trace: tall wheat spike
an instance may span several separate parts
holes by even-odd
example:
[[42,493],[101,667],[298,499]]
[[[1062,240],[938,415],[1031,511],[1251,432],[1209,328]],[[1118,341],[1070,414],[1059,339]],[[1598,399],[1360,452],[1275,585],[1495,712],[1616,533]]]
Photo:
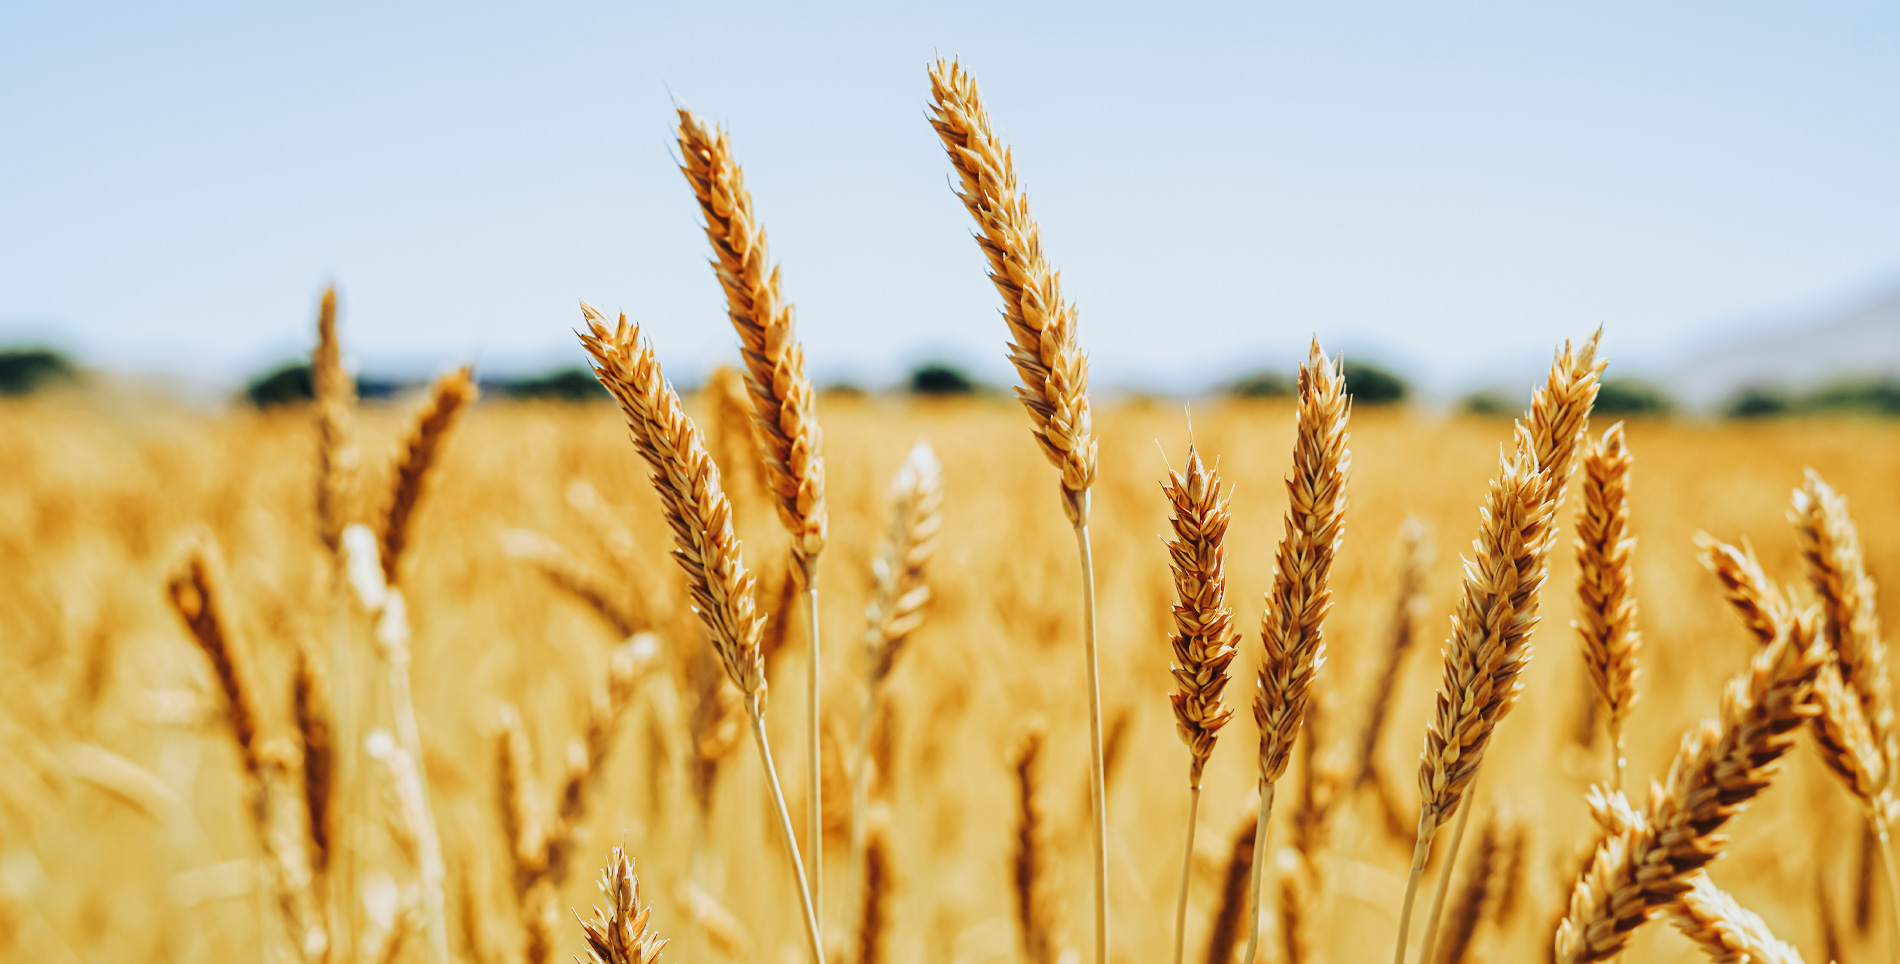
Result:
[[[1474,547],[1476,558],[1467,562],[1462,595],[1453,614],[1453,633],[1445,648],[1444,673],[1428,728],[1418,776],[1421,801],[1417,835],[1394,954],[1395,964],[1403,964],[1413,901],[1437,831],[1456,813],[1477,774],[1497,725],[1514,706],[1522,687],[1517,678],[1530,657],[1529,637],[1536,624],[1539,593],[1548,573],[1549,554],[1554,543],[1556,513],[1592,408],[1604,363],[1596,355],[1600,331],[1576,350],[1567,342],[1558,351],[1545,384],[1535,390],[1526,420],[1515,428],[1515,452],[1501,459],[1500,476],[1492,483]],[[1425,944],[1427,960],[1464,824],[1461,816],[1429,915]]]
[[[319,537],[328,552],[332,585],[329,644],[330,783],[326,833],[338,839],[348,839],[353,810],[357,807],[355,685],[347,589],[343,579],[342,530],[351,523],[360,458],[351,430],[357,393],[354,379],[344,367],[338,326],[336,288],[328,287],[321,296],[317,320],[318,342],[310,360],[318,436],[315,499]],[[346,856],[334,873],[325,873],[333,954],[346,961],[353,952],[354,928],[344,925],[354,905],[353,856]],[[318,868],[327,870],[328,840],[317,848],[326,855]]]
[[1895,805],[1893,781],[1900,764],[1900,737],[1896,733],[1894,701],[1886,644],[1882,641],[1876,607],[1876,586],[1865,567],[1856,526],[1849,513],[1846,499],[1810,468],[1801,487],[1794,491],[1788,518],[1795,528],[1809,582],[1821,606],[1824,636],[1834,659],[1817,688],[1821,711],[1816,734],[1831,767],[1839,773],[1862,804],[1877,839],[1886,873],[1892,913],[1894,953],[1900,959],[1900,869],[1895,866],[1890,829]]
[[794,332],[792,306],[782,299],[778,269],[770,261],[764,232],[753,214],[751,198],[726,133],[712,128],[683,107],[679,111],[678,141],[684,172],[699,202],[714,255],[712,264],[724,290],[730,319],[740,338],[759,451],[783,524],[791,536],[793,564],[807,597],[809,653],[808,678],[807,806],[810,880],[822,923],[823,873],[820,650],[816,569],[829,524],[824,497],[824,464],[813,388],[805,370],[803,351]]
[[[851,770],[850,867],[855,874],[865,863],[863,853],[873,728],[884,698],[886,683],[912,634],[921,626],[932,591],[925,578],[927,564],[934,553],[942,523],[941,465],[927,441],[916,442],[890,483],[890,516],[883,550],[872,563],[873,593],[867,606],[864,651],[867,673]],[[868,893],[863,906],[870,907]]]
[[1016,838],[1011,853],[1011,874],[1014,911],[1026,958],[1033,964],[1055,964],[1058,950],[1054,909],[1051,902],[1047,848],[1042,819],[1036,799],[1046,734],[1039,722],[1032,724],[1019,740],[1011,760],[1017,800]]
[[667,382],[652,348],[622,316],[612,329],[598,311],[582,303],[588,330],[579,334],[596,377],[618,401],[636,449],[646,461],[675,538],[674,557],[688,577],[690,597],[729,678],[742,693],[797,881],[811,954],[820,964],[824,961],[823,942],[796,838],[772,760],[763,720],[766,690],[760,640],[764,622],[754,603],[754,579],[744,565],[740,540],[733,534],[730,505],[720,487],[718,471],[674,390]]
[[1286,481],[1290,501],[1276,558],[1274,580],[1262,614],[1263,655],[1252,709],[1260,734],[1258,777],[1261,795],[1251,889],[1249,936],[1243,960],[1252,961],[1258,948],[1265,846],[1277,780],[1283,777],[1307,710],[1311,688],[1326,655],[1322,625],[1331,607],[1330,574],[1334,556],[1342,540],[1346,481],[1350,465],[1346,429],[1350,408],[1340,361],[1328,359],[1315,338],[1300,372],[1293,468]]
[[932,91],[931,121],[959,178],[959,196],[978,226],[977,240],[989,263],[989,276],[1002,299],[1004,318],[1010,334],[1010,357],[1021,383],[1015,392],[1030,416],[1032,432],[1047,459],[1059,470],[1063,509],[1074,529],[1082,578],[1085,658],[1090,711],[1096,963],[1107,964],[1109,953],[1107,901],[1107,825],[1102,722],[1095,617],[1095,585],[1088,524],[1091,488],[1097,469],[1097,446],[1090,417],[1087,360],[1080,348],[1076,310],[1062,298],[1058,275],[1042,253],[1038,226],[1016,176],[1009,150],[995,134],[973,77],[954,61],[936,60],[929,69]]
[[1172,610],[1175,633],[1170,639],[1175,692],[1170,695],[1179,734],[1189,751],[1189,810],[1181,885],[1176,904],[1174,962],[1180,964],[1184,952],[1186,909],[1204,771],[1220,730],[1231,718],[1233,710],[1222,700],[1231,662],[1237,653],[1238,636],[1232,632],[1232,611],[1226,602],[1225,539],[1230,519],[1217,470],[1205,466],[1191,440],[1180,472],[1171,469],[1161,488],[1169,506],[1174,538],[1168,544],[1176,598]]
[[1554,935],[1555,957],[1559,964],[1608,960],[1627,946],[1632,932],[1691,889],[1694,876],[1720,855],[1727,839],[1719,830],[1767,786],[1782,756],[1793,746],[1794,732],[1819,710],[1812,699],[1815,680],[1827,659],[1811,611],[1796,618],[1774,642],[1758,651],[1748,668],[1726,686],[1719,715],[1686,734],[1663,783],[1654,789],[1639,819],[1632,817],[1602,841],[1572,889],[1568,911]]
[[1579,567],[1578,586],[1580,619],[1572,622],[1580,637],[1584,664],[1603,712],[1612,752],[1613,788],[1623,788],[1623,725],[1636,699],[1637,656],[1642,641],[1636,627],[1637,605],[1633,590],[1632,557],[1635,544],[1629,525],[1628,482],[1631,459],[1624,441],[1623,425],[1620,421],[1587,447],[1583,460],[1583,502],[1576,519],[1576,553]]
[[462,411],[474,402],[477,392],[471,367],[464,367],[437,379],[424,403],[415,411],[396,461],[389,499],[379,534],[379,546],[385,581],[392,585],[399,584],[399,568],[410,540],[414,517],[447,436]]
[[649,926],[651,905],[641,906],[639,899],[639,885],[631,861],[620,846],[610,852],[598,885],[607,906],[603,909],[595,907],[593,919],[581,921],[587,944],[588,960],[578,964],[660,964],[660,954],[668,942],[652,933]]

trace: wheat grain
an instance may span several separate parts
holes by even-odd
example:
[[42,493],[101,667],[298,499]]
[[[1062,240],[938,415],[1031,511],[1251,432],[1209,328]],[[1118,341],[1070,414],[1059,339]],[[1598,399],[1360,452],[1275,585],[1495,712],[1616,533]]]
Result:
[[1714,964],[1804,964],[1800,954],[1793,946],[1777,939],[1758,915],[1740,906],[1732,897],[1715,886],[1706,874],[1696,874],[1689,889],[1669,905],[1670,916],[1677,929],[1700,947]]
[[1331,607],[1330,575],[1334,556],[1342,540],[1346,481],[1350,465],[1346,428],[1350,407],[1339,362],[1327,358],[1315,338],[1300,372],[1292,471],[1286,481],[1289,503],[1277,554],[1272,592],[1266,597],[1262,620],[1263,653],[1252,710],[1260,733],[1258,775],[1261,791],[1260,832],[1257,836],[1248,943],[1242,960],[1252,961],[1259,942],[1263,854],[1275,785],[1287,768],[1290,752],[1306,714],[1311,687],[1326,656],[1322,624]]
[[1231,719],[1232,709],[1222,701],[1230,665],[1237,652],[1238,636],[1232,632],[1232,609],[1226,604],[1225,538],[1230,519],[1217,470],[1205,466],[1191,441],[1181,471],[1171,470],[1160,486],[1169,505],[1174,538],[1168,543],[1175,594],[1172,612],[1174,633],[1170,639],[1175,690],[1170,696],[1179,735],[1189,750],[1189,813],[1181,884],[1176,907],[1174,961],[1179,964],[1184,952],[1186,907],[1203,774],[1221,728]]
[[1687,733],[1663,784],[1653,793],[1640,818],[1617,820],[1618,831],[1607,836],[1572,889],[1568,911],[1554,936],[1558,964],[1606,960],[1626,947],[1632,931],[1693,886],[1690,877],[1720,855],[1725,841],[1719,829],[1765,788],[1794,739],[1793,731],[1819,711],[1811,698],[1815,679],[1826,660],[1811,613],[1803,613],[1725,689],[1719,719],[1708,721]]
[[631,860],[619,846],[610,851],[598,885],[607,908],[595,907],[592,920],[582,920],[589,958],[585,964],[659,964],[660,954],[668,942],[650,931],[649,924],[651,905],[641,906],[639,900],[639,885]]
[[1011,760],[1016,793],[1017,817],[1015,840],[1011,855],[1011,880],[1015,915],[1024,954],[1032,964],[1055,964],[1057,948],[1055,913],[1052,903],[1044,831],[1036,797],[1040,774],[1040,759],[1047,736],[1040,724],[1033,724],[1020,738]]
[[[1443,677],[1428,727],[1419,770],[1420,812],[1413,858],[1401,910],[1394,964],[1403,964],[1412,902],[1436,832],[1457,809],[1475,779],[1495,729],[1514,706],[1522,687],[1517,678],[1530,657],[1529,637],[1536,624],[1539,592],[1548,574],[1549,554],[1555,539],[1555,518],[1605,363],[1595,357],[1600,331],[1577,350],[1567,342],[1557,352],[1545,384],[1535,390],[1525,421],[1515,426],[1515,453],[1502,457],[1499,478],[1492,483],[1474,549],[1477,557],[1467,563],[1463,591],[1453,616],[1453,634],[1446,647]],[[1430,910],[1425,945],[1429,950],[1464,826],[1462,816]]]
[[1582,655],[1590,682],[1603,709],[1611,747],[1615,786],[1621,788],[1623,765],[1623,727],[1637,696],[1635,685],[1641,638],[1636,628],[1637,603],[1633,593],[1631,559],[1635,543],[1629,526],[1628,481],[1631,459],[1624,442],[1623,426],[1620,421],[1587,446],[1584,456],[1583,504],[1577,515],[1575,544],[1579,569],[1578,586],[1580,619],[1571,624],[1580,634]]
[[431,471],[438,461],[448,433],[463,410],[474,402],[477,393],[471,367],[464,367],[437,379],[424,403],[415,412],[397,458],[388,502],[379,536],[380,557],[385,581],[397,585],[403,555],[410,541],[414,515],[423,496]]
[[332,737],[331,712],[328,684],[317,664],[308,643],[297,647],[291,704],[298,735],[310,860],[313,870],[320,878],[328,872],[335,833],[335,748]]
[[1781,628],[1791,617],[1790,609],[1779,588],[1763,571],[1751,545],[1745,539],[1740,548],[1721,542],[1705,532],[1698,532],[1695,537],[1700,563],[1718,578],[1725,597],[1759,645],[1766,645],[1776,639]]
[[248,652],[235,636],[225,565],[217,542],[207,531],[197,530],[186,537],[183,562],[167,584],[172,607],[185,623],[196,645],[209,661],[224,702],[225,715],[245,769],[250,778],[261,783],[263,775],[256,705]]
[[1096,628],[1095,583],[1089,530],[1090,490],[1095,478],[1098,452],[1090,415],[1087,359],[1080,350],[1075,309],[1062,300],[1058,275],[1043,256],[1038,226],[1019,187],[1009,150],[995,136],[975,81],[957,62],[938,59],[929,68],[932,91],[931,121],[961,182],[959,196],[978,225],[978,242],[989,262],[989,276],[1001,296],[1010,337],[1010,358],[1022,382],[1015,393],[1030,415],[1032,431],[1047,458],[1059,471],[1064,512],[1075,532],[1082,586],[1084,653],[1090,712],[1090,763],[1096,964],[1109,960],[1106,785]]
[[[719,474],[699,434],[664,375],[650,345],[621,316],[616,327],[608,330],[598,312],[582,304],[589,330],[580,335],[597,378],[619,402],[635,447],[646,461],[675,537],[675,559],[686,572],[694,604],[727,674],[743,695],[798,886],[810,951],[819,964],[823,964],[823,942],[815,912],[813,888],[808,883],[764,729],[765,680],[759,642],[763,622],[754,605],[754,581],[744,564],[741,545],[732,529],[730,504],[719,487]],[[813,848],[823,846],[820,834],[813,833]]]

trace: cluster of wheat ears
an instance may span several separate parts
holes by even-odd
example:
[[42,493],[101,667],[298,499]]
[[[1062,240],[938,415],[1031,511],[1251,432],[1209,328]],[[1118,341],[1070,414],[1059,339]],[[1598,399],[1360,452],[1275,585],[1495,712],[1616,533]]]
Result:
[[[1802,727],[1863,810],[1894,884],[1889,837],[1900,743],[1873,591],[1844,497],[1811,472],[1789,509],[1806,564],[1807,589],[1776,584],[1747,549],[1704,537],[1702,558],[1760,648],[1722,695],[1720,715],[1691,730],[1641,806],[1624,795],[1623,726],[1640,691],[1629,501],[1631,458],[1620,423],[1597,435],[1587,428],[1603,365],[1596,336],[1561,348],[1502,455],[1479,515],[1419,761],[1415,843],[1393,944],[1395,963],[1451,964],[1465,959],[1490,873],[1510,844],[1485,820],[1462,887],[1452,882],[1489,746],[1519,700],[1570,479],[1582,467],[1573,543],[1579,569],[1576,635],[1613,761],[1588,797],[1597,831],[1550,937],[1553,959],[1568,964],[1614,958],[1646,922],[1666,914],[1715,961],[1794,962],[1800,955],[1709,880],[1704,868],[1724,852],[1723,826],[1764,790]],[[715,380],[717,461],[637,327],[583,305],[582,345],[650,471],[705,639],[693,706],[696,759],[711,767],[751,730],[813,959],[880,960],[890,859],[872,793],[875,725],[889,677],[932,597],[926,567],[939,538],[942,481],[932,449],[920,441],[891,484],[890,521],[861,638],[864,686],[848,794],[850,947],[827,946],[821,845],[828,816],[820,722],[817,560],[827,544],[825,468],[816,400],[780,281],[727,135],[681,108],[677,132],[681,169],[698,200],[744,366]],[[219,550],[207,534],[195,538],[170,584],[170,600],[211,666],[246,779],[249,809],[270,874],[259,913],[280,918],[298,960],[394,960],[416,941],[431,962],[450,960],[443,863],[410,693],[404,554],[441,445],[476,393],[468,369],[441,378],[414,417],[377,512],[369,511],[351,427],[356,399],[340,358],[333,295],[324,297],[313,365],[319,444],[316,510],[335,585],[328,652],[308,645],[297,654],[291,700],[295,745],[260,737],[257,687],[236,633]],[[1236,841],[1205,959],[1227,964],[1245,926],[1244,962],[1256,961],[1266,907],[1278,906],[1285,958],[1298,962],[1316,888],[1317,827],[1338,792],[1369,788],[1383,795],[1370,758],[1386,722],[1418,594],[1416,564],[1407,567],[1390,661],[1377,671],[1358,763],[1330,788],[1304,782],[1291,827],[1303,865],[1276,877],[1277,899],[1264,894],[1268,819],[1295,753],[1313,753],[1302,733],[1315,690],[1324,686],[1333,561],[1347,529],[1350,402],[1339,364],[1314,342],[1299,375],[1288,505],[1262,618],[1252,712],[1259,731],[1257,817]],[[1077,316],[1046,257],[1008,148],[995,134],[972,77],[954,62],[931,66],[931,113],[998,293],[1032,434],[1057,473],[1060,503],[1075,536],[1088,704],[1094,960],[1111,960],[1103,717],[1098,686],[1090,507],[1098,457]],[[539,792],[521,716],[505,708],[496,735],[498,806],[526,943],[520,955],[537,964],[580,940],[596,964],[655,963],[666,944],[641,901],[631,858],[614,847],[598,884],[605,904],[571,933],[556,905],[611,735],[660,645],[635,607],[642,588],[608,585],[543,538],[516,530],[508,547],[596,610],[624,636],[551,801]],[[1233,711],[1225,697],[1231,663],[1247,637],[1232,624],[1225,559],[1229,501],[1216,464],[1190,443],[1159,492],[1169,511],[1173,633],[1154,659],[1171,658],[1173,712],[1186,750],[1184,864],[1173,916],[1175,962],[1182,961],[1203,774]],[[810,648],[804,850],[767,739],[767,660],[783,642],[789,609],[802,608]],[[1032,729],[1019,744],[1014,910],[1025,955],[1039,964],[1056,960],[1035,791],[1044,732]],[[348,825],[378,814],[415,868],[416,894],[378,934],[350,928],[358,869]],[[761,484],[791,540],[780,591],[765,594],[744,557],[719,465]],[[354,613],[366,613],[396,732],[354,733],[351,701],[370,694],[368,667],[352,665]],[[1443,850],[1415,949],[1415,906],[1434,848]],[[711,776],[693,780],[702,815]],[[717,907],[698,921],[720,939]]]

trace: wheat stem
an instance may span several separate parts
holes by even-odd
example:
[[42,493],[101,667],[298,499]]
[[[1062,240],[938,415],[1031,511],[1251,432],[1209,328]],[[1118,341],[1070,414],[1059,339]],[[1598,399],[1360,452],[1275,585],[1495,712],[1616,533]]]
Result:
[[763,722],[761,710],[756,693],[747,695],[746,705],[767,781],[796,878],[811,952],[817,964],[824,964],[823,944],[812,896],[789,813],[776,772]]
[[1424,872],[1430,853],[1431,836],[1422,834],[1417,839],[1399,914],[1399,924],[1393,964],[1405,964],[1408,932],[1418,886]]
[[1174,964],[1182,964],[1184,951],[1185,925],[1189,884],[1191,875],[1201,793],[1201,787],[1197,785],[1190,788],[1190,804],[1182,868],[1181,884],[1177,901],[1175,928]]
[[[1090,705],[1092,830],[1095,907],[1095,946],[1097,964],[1106,964],[1108,956],[1105,782],[1103,764],[1103,734],[1098,665],[1094,574],[1089,532],[1086,520],[1074,526],[1081,570],[1088,695]],[[1081,492],[1082,520],[1087,519],[1088,492]]]
[[812,899],[818,918],[822,924],[823,892],[823,824],[822,801],[820,670],[820,645],[817,589],[815,583],[815,559],[814,564],[806,574],[806,606],[808,617],[809,656],[808,685],[808,811],[807,829],[810,849]]
[[1892,953],[1896,960],[1900,960],[1900,868],[1896,867],[1887,819],[1881,809],[1877,807],[1870,811],[1870,819],[1877,835],[1892,909],[1891,920],[1892,935],[1894,942]]
[[[1468,805],[1461,809],[1455,827],[1449,850],[1444,859],[1432,902],[1427,914],[1427,926],[1422,947],[1421,961],[1425,964],[1436,964],[1436,942],[1442,917],[1443,907],[1449,890],[1453,867],[1456,863],[1471,812],[1476,807]],[[1475,790],[1477,782],[1475,776],[1467,793],[1472,794]]]
[[1262,881],[1268,825],[1275,794],[1275,783],[1263,779],[1261,787],[1261,797],[1255,836],[1251,872],[1249,912],[1249,936],[1242,960],[1246,964],[1255,961],[1260,935]]

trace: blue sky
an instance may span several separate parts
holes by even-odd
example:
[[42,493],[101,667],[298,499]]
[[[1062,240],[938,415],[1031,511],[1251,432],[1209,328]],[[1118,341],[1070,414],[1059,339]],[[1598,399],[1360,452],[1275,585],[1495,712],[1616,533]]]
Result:
[[996,303],[925,113],[928,60],[958,54],[975,73],[1018,164],[1102,383],[1178,387],[1293,358],[1313,332],[1330,348],[1397,363],[1428,384],[1450,387],[1541,361],[1555,341],[1605,324],[1613,357],[1636,369],[1753,319],[1797,314],[1900,282],[1900,14],[1893,4],[1096,4],[1067,5],[461,4],[10,4],[0,7],[0,341],[49,340],[101,366],[229,381],[306,350],[315,295],[331,279],[342,287],[345,336],[365,368],[425,372],[465,359],[510,372],[576,362],[577,298],[644,320],[671,369],[688,378],[733,350],[694,204],[672,160],[670,95],[730,127],[816,372],[876,385],[924,358],[947,357],[1007,380]]

